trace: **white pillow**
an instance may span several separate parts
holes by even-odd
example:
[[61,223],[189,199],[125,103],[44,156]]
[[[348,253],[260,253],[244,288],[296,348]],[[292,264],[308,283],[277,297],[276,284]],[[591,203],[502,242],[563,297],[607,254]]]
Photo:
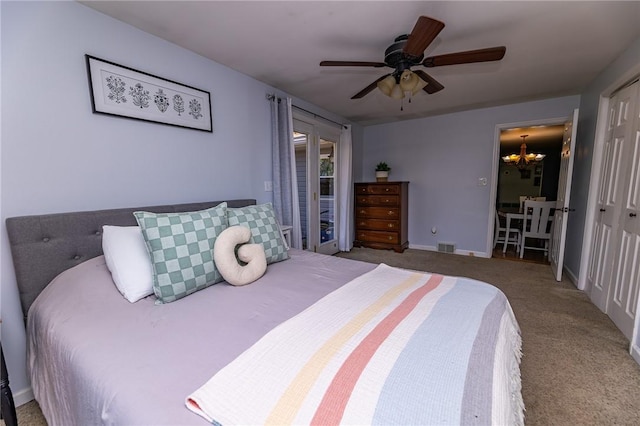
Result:
[[129,301],[133,303],[153,293],[153,273],[150,259],[141,230],[139,226],[127,226],[127,227],[104,225],[103,230],[102,246],[107,266],[111,273],[114,283],[122,295]]
[[[266,270],[267,266],[265,251],[261,244],[243,244],[249,241],[252,235],[251,231],[248,227],[236,225],[227,228],[218,235],[214,247],[214,260],[217,268],[225,280],[230,284],[237,286],[248,284],[256,280],[262,276]],[[237,251],[237,259],[235,249],[238,244],[242,244]],[[247,264],[243,265],[239,263],[238,259]]]

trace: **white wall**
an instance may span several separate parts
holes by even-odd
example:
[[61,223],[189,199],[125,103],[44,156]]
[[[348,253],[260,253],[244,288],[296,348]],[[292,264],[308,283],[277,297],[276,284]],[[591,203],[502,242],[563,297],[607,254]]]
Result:
[[[25,368],[25,335],[17,288],[4,226],[4,218],[22,215],[235,198],[255,198],[260,202],[271,201],[271,193],[264,192],[264,180],[271,180],[270,107],[264,94],[275,92],[273,88],[207,59],[113,19],[75,2],[1,2],[2,78],[1,182],[2,230],[0,269],[2,284],[1,301],[2,343],[17,404],[29,399],[29,385]],[[92,114],[84,54],[92,55],[211,92],[214,132],[210,133],[128,119]],[[295,103],[313,111],[313,106],[300,101]],[[325,111],[315,108],[314,112],[325,115]]]
[[[480,109],[394,123],[365,127],[364,132],[364,143],[360,179],[364,181],[374,181],[374,165],[381,161],[387,162],[391,168],[390,181],[409,181],[409,242],[412,247],[433,248],[440,242],[455,243],[457,250],[472,252],[477,255],[491,256],[486,252],[489,212],[495,201],[491,196],[494,149],[496,125],[503,124],[569,117],[580,101],[578,95],[531,102]],[[487,186],[478,186],[478,178],[488,178]],[[437,227],[437,234],[432,236],[431,227]]]

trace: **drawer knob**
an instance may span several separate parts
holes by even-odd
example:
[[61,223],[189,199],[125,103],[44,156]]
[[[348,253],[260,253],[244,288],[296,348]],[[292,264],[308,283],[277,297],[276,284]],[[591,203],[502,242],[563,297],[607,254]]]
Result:
[[365,214],[367,212],[364,210],[360,210],[361,215],[362,214]]
[[360,222],[360,226],[364,226],[366,223],[367,222]]
[[366,201],[366,198],[362,198],[360,202],[363,203],[367,202]]
[[391,190],[388,188],[386,188],[385,191],[388,192]]
[[385,199],[385,202],[389,203],[391,201],[389,199]]
[[391,236],[389,236],[388,239],[391,240],[394,238]]
[[388,210],[388,215],[391,215],[389,216],[394,215],[394,212],[390,210],[389,212]]
[[388,226],[389,228],[393,228],[395,226],[393,224],[389,223]]

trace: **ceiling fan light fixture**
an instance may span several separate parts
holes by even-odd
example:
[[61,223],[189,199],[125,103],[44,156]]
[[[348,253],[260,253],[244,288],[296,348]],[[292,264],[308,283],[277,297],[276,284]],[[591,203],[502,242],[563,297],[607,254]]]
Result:
[[428,83],[421,78],[416,75],[416,77],[418,81],[413,90],[412,91],[412,95],[415,95],[426,87]]
[[409,69],[405,69],[401,75],[399,84],[403,92],[411,92],[412,95],[414,95],[424,88],[428,84],[417,75]]
[[405,96],[404,92],[400,86],[399,84],[395,84],[393,88],[390,95],[391,98],[399,100],[399,99],[403,99]]
[[377,86],[379,90],[387,96],[392,96],[392,92],[395,86],[396,86],[396,82],[394,76],[390,75],[385,78],[377,83]]
[[413,91],[414,87],[418,84],[418,78],[416,74],[412,72],[408,69],[405,69],[401,74],[399,84],[403,91]]

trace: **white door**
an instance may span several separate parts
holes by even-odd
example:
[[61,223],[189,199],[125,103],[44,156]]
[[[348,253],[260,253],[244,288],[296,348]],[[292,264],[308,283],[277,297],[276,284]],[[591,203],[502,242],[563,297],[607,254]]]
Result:
[[618,222],[622,209],[622,203],[625,169],[629,162],[625,161],[631,124],[633,117],[632,109],[635,103],[632,94],[637,88],[637,84],[619,91],[610,101],[607,133],[604,146],[601,179],[598,194],[592,241],[591,256],[587,273],[587,285],[591,288],[590,295],[592,301],[604,312],[608,312],[609,290],[615,257],[616,243],[619,229]]
[[571,120],[565,122],[558,187],[556,206],[554,215],[551,248],[549,252],[549,256],[552,270],[557,281],[561,281],[563,266],[566,238],[567,220],[569,212],[569,206],[574,156],[576,133],[579,109],[575,109]]
[[338,200],[337,185],[338,167],[337,156],[338,152],[337,145],[341,130],[321,123],[314,123],[313,120],[294,119],[294,139],[296,158],[296,167],[298,174],[298,190],[300,205],[302,234],[303,238],[303,249],[326,254],[333,254],[338,252]]
[[326,254],[334,254],[339,251],[338,244],[337,222],[338,210],[337,203],[338,199],[337,188],[337,142],[339,139],[339,132],[329,132],[325,131],[320,133],[319,142],[319,150],[314,154],[318,156],[318,168],[316,172],[318,176],[319,189],[318,190],[317,205],[319,221],[319,227],[316,228],[316,247],[315,251]]
[[607,312],[626,337],[631,339],[636,315],[638,300],[638,291],[640,287],[640,228],[638,216],[640,212],[640,140],[640,116],[639,100],[640,83],[634,83],[631,87],[629,107],[626,113],[627,124],[628,129],[625,135],[626,142],[622,154],[625,164],[621,171],[623,178],[620,185],[622,189],[618,227],[614,259],[616,260],[612,274]]

